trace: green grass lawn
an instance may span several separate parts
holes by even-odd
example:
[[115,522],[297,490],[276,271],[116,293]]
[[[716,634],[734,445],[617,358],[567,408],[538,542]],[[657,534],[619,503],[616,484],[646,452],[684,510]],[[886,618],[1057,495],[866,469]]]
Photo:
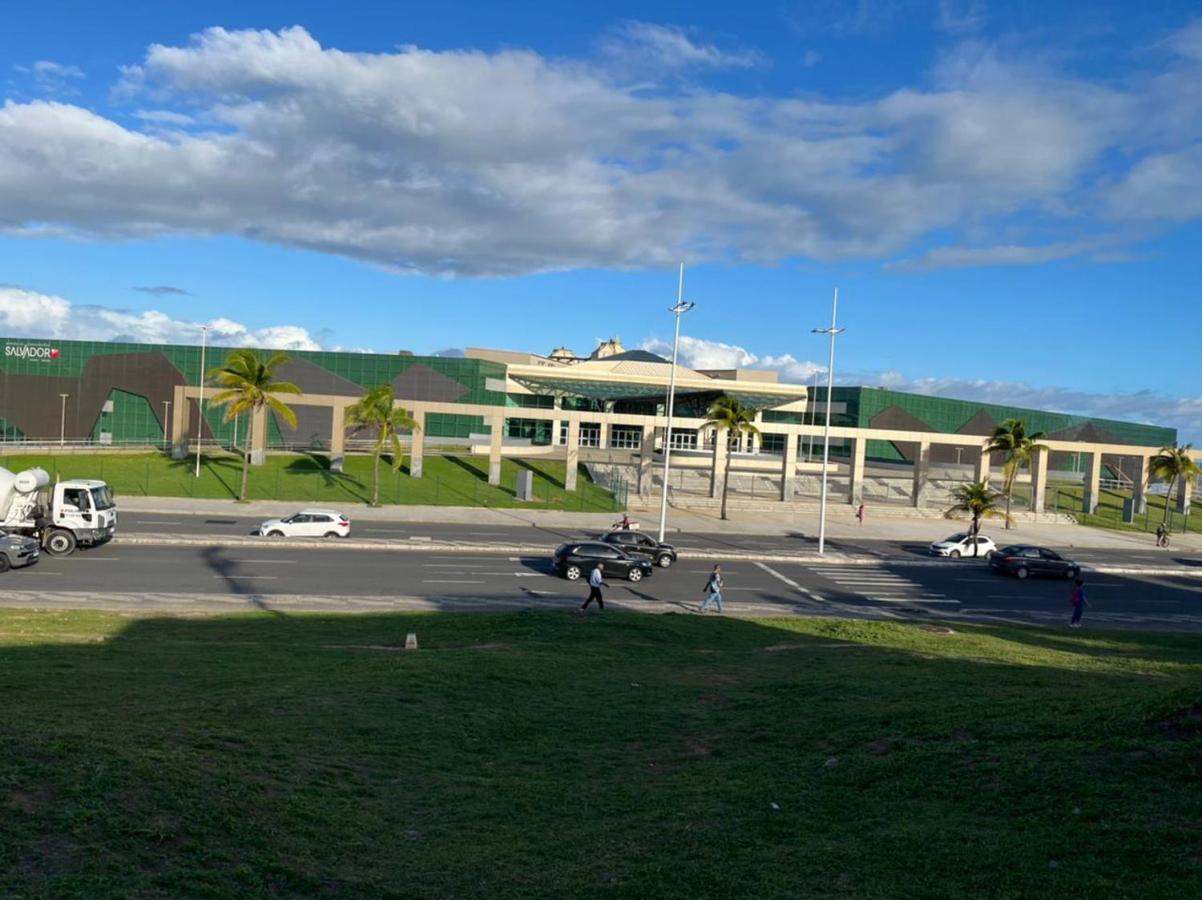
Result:
[[[620,504],[609,491],[593,483],[580,468],[576,493],[563,490],[564,462],[553,460],[503,460],[501,486],[488,485],[488,458],[466,455],[426,455],[424,477],[417,479],[409,477],[407,464],[394,473],[385,460],[381,465],[381,503],[404,504],[539,508],[593,511],[615,511]],[[44,467],[53,477],[88,477],[106,480],[119,495],[219,498],[237,498],[241,476],[241,460],[230,453],[203,457],[200,479],[195,478],[195,458],[172,460],[166,454],[153,452],[132,454],[0,455],[0,464],[14,471],[34,466]],[[327,457],[315,454],[271,454],[264,465],[252,467],[248,493],[250,499],[306,501],[341,505],[366,503],[371,497],[372,459],[368,456],[347,456],[343,473],[330,472]],[[518,501],[515,496],[517,473],[524,468],[534,472],[535,502]]]
[[[981,628],[942,634],[921,625],[800,619],[768,621],[610,613],[582,618],[559,612],[137,619],[93,612],[2,611],[0,615],[0,673],[5,697],[0,736],[0,895],[13,896],[765,897],[1198,896],[1202,888],[1202,651],[1197,637]],[[409,631],[419,634],[420,652],[396,652]]]
[[[1071,514],[1082,524],[1097,527],[1144,532],[1155,532],[1157,525],[1164,521],[1165,497],[1154,495],[1147,495],[1147,513],[1137,516],[1134,523],[1129,524],[1122,521],[1123,501],[1131,496],[1131,491],[1100,490],[1097,511],[1091,515],[1083,512],[1083,487],[1079,485],[1054,485],[1049,486],[1047,497],[1047,510],[1057,509],[1057,492],[1059,492],[1059,509]],[[1170,521],[1173,532],[1187,531],[1202,532],[1202,515],[1186,517],[1176,511],[1176,495],[1170,503]]]

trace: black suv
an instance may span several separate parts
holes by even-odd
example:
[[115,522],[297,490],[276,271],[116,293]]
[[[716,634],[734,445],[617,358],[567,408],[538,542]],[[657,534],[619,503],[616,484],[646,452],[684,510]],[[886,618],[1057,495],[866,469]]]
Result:
[[1061,556],[1051,549],[1029,545],[1012,545],[993,552],[990,557],[989,564],[994,571],[1015,576],[1021,579],[1033,574],[1072,579],[1080,574],[1080,566],[1075,562]]
[[649,558],[660,568],[669,568],[677,559],[677,554],[673,545],[662,543],[645,534],[630,530],[618,529],[600,536],[599,540],[621,548],[631,554]]
[[555,570],[572,582],[588,574],[600,563],[604,563],[604,574],[611,576],[621,576],[632,582],[637,582],[653,574],[653,566],[648,559],[630,554],[615,546],[598,541],[566,542],[555,549],[552,560]]

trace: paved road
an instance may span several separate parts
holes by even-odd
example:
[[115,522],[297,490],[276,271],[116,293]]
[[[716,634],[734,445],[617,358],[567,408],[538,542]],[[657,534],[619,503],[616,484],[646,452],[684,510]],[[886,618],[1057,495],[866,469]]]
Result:
[[[525,524],[512,526],[490,525],[486,526],[417,522],[413,523],[361,520],[352,525],[353,536],[363,538],[406,540],[414,537],[482,544],[545,544],[549,550],[564,540],[595,536],[596,532]],[[172,515],[132,512],[121,515],[120,533],[244,536],[257,529],[262,520],[243,517],[181,514]],[[772,554],[816,551],[816,536],[799,531],[791,535],[724,534],[699,532],[672,533],[668,538],[681,552],[734,550]],[[1182,564],[1202,567],[1202,554],[1192,551],[1156,550],[1149,535],[1146,548],[1077,548],[1055,545],[1067,555],[1086,565],[1141,566]],[[833,550],[885,559],[926,559],[927,541],[862,540],[833,539],[826,543]],[[1005,545],[1005,530],[992,534],[1000,546]],[[948,523],[948,534],[956,530],[954,523]]]
[[[0,575],[0,605],[48,607],[98,606],[118,609],[194,611],[221,609],[323,610],[488,609],[520,607],[570,608],[581,600],[586,588],[555,577],[545,556],[521,557],[483,553],[393,552],[285,549],[266,543],[260,548],[104,546],[63,559],[46,558],[34,567]],[[884,618],[928,617],[1043,624],[1063,623],[1067,614],[1067,582],[1008,579],[992,575],[983,563],[963,559],[920,567],[884,559],[851,565],[739,561],[725,565],[729,611],[742,615],[833,615]],[[1183,576],[1095,576],[1088,579],[1092,606],[1086,620],[1097,626],[1202,631],[1202,578]],[[611,605],[652,612],[694,612],[710,564],[685,560],[638,584],[615,581],[606,596]]]

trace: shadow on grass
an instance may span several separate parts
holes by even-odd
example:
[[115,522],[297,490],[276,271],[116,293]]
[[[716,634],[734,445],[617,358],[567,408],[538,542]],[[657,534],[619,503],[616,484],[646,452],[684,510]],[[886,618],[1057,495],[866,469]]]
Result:
[[[85,613],[22,614],[21,629],[44,643],[2,648],[10,752],[0,754],[5,858],[0,887],[8,896],[126,894],[387,896],[399,885],[420,896],[525,895],[798,896],[830,894],[832,870],[847,896],[894,896],[915,879],[916,848],[939,847],[920,861],[924,881],[944,896],[974,896],[991,883],[1016,896],[1190,896],[1196,892],[1194,764],[1200,739],[1188,713],[1199,684],[1196,666],[1163,666],[1154,679],[1111,658],[1094,670],[1074,669],[1061,653],[1023,660],[1006,654],[1023,630],[986,628],[939,635],[918,626],[829,621],[759,623],[723,617],[645,616],[611,610],[584,618],[559,610],[497,614],[298,615],[116,620]],[[738,854],[679,851],[696,844],[699,821],[720,823],[740,840]],[[235,588],[244,572],[237,562],[216,552],[209,565]],[[565,841],[580,832],[583,809],[592,841]],[[423,649],[402,651],[410,631]],[[1153,657],[1166,639],[1146,641]]]
[[324,487],[340,489],[353,499],[367,504],[370,500],[370,485],[366,484],[360,479],[344,472],[337,472],[331,469],[331,463],[328,455],[306,451],[285,466],[285,474],[298,476],[313,475],[320,476]]
[[521,458],[513,458],[512,461],[518,468],[532,472],[536,479],[540,479],[561,490],[565,489],[564,481],[551,475],[529,461]]

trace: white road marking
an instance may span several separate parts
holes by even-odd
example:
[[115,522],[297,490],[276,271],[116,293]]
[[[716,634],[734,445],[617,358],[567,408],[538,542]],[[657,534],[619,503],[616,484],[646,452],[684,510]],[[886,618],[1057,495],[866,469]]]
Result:
[[756,562],[755,565],[772,576],[796,591],[812,599],[817,599],[815,595],[795,581],[791,579],[762,562]]
[[903,603],[916,605],[939,604],[953,604],[960,605],[958,600],[944,598],[904,597],[888,597],[871,596],[863,598],[872,602],[895,603]]

